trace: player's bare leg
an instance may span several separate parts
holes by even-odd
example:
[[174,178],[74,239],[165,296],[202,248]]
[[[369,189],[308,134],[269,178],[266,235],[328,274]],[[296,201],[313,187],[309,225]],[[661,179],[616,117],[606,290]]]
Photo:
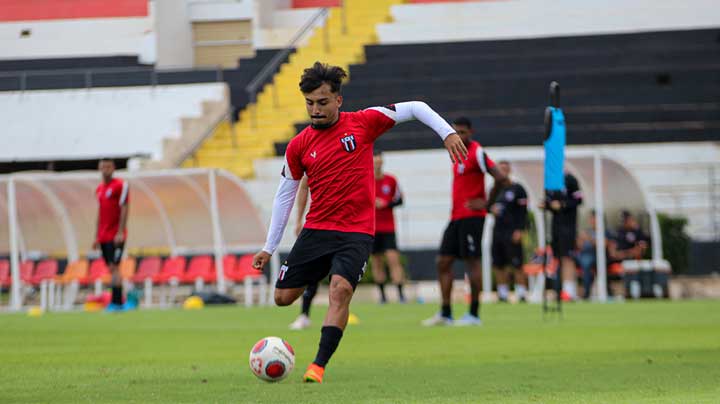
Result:
[[111,304],[107,307],[107,311],[112,312],[116,312],[123,311],[122,292],[122,281],[118,266],[119,265],[113,264],[109,264],[108,268],[111,274],[111,280],[110,284],[112,293],[111,300]]
[[397,286],[398,290],[399,301],[404,304],[405,300],[403,291],[403,287],[405,275],[404,269],[401,262],[400,257],[399,251],[394,249],[390,249],[385,252],[385,256],[387,260],[390,272],[390,276],[393,283]]
[[466,265],[468,276],[470,283],[471,295],[471,299],[468,313],[455,323],[456,325],[465,326],[476,325],[480,325],[482,324],[479,317],[479,302],[480,292],[482,288],[482,269],[481,260],[478,258],[470,258],[466,260]]
[[517,297],[519,301],[523,302],[526,300],[527,294],[528,281],[527,276],[521,268],[514,268],[514,276],[515,292]]
[[378,288],[380,295],[380,303],[383,304],[387,301],[384,288],[384,285],[387,279],[387,276],[385,270],[385,266],[382,254],[372,254],[370,257],[373,277],[374,281]]
[[276,288],[275,291],[274,298],[276,305],[281,306],[287,306],[291,304],[299,298],[304,292],[306,288]]
[[423,321],[422,324],[426,326],[447,325],[452,325],[451,298],[453,280],[452,265],[455,257],[443,255],[439,255],[437,260],[438,278],[441,291],[441,312],[430,318]]
[[330,280],[329,297],[329,306],[321,332],[321,337],[317,354],[315,360],[308,368],[303,378],[305,382],[309,382],[322,383],[325,367],[339,344],[348,321],[349,311],[349,305],[354,292],[353,288],[349,281],[342,277],[337,275],[332,275]]
[[577,297],[577,281],[576,268],[574,260],[570,257],[561,257],[561,269],[563,284],[563,291],[567,293],[568,297],[567,301],[568,300],[575,300]]
[[506,302],[508,298],[509,290],[509,273],[506,267],[496,267],[493,269],[497,286],[497,290],[498,300],[502,302]]

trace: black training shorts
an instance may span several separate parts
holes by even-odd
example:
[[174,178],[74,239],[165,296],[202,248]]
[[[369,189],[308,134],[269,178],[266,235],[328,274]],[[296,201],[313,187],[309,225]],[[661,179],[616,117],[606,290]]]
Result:
[[113,265],[117,265],[120,263],[123,253],[124,243],[118,244],[111,242],[108,243],[101,243],[100,246],[103,258],[108,266]]
[[484,222],[484,217],[470,217],[451,221],[448,225],[444,233],[440,249],[440,255],[451,256],[458,258],[475,258],[481,256],[482,244],[482,237]]
[[396,241],[396,236],[394,232],[386,233],[388,232],[376,232],[372,248],[372,254],[378,254],[383,253],[388,250],[397,250]]
[[369,257],[374,238],[368,234],[309,229],[305,228],[300,234],[286,260],[281,267],[275,287],[279,289],[292,288],[298,288],[317,283],[329,275],[339,275],[346,279],[355,288],[362,278],[366,268],[366,262]]
[[521,269],[523,260],[522,242],[515,243],[512,239],[512,232],[503,231],[501,232],[493,232],[492,254],[493,266],[499,268],[510,266],[517,269]]
[[559,258],[564,257],[571,257],[576,247],[576,231],[575,226],[554,226],[552,230],[552,238],[551,245],[554,256]]

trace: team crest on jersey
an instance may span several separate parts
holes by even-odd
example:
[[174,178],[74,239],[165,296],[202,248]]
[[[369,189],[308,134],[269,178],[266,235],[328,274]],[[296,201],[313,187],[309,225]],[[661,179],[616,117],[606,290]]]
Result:
[[461,175],[464,173],[465,169],[465,165],[462,163],[458,163],[457,169],[457,173]]
[[340,140],[346,152],[352,152],[357,148],[356,143],[354,135],[350,134],[347,134],[340,139]]
[[381,189],[383,194],[389,194],[391,190],[390,186],[386,184],[384,184]]
[[105,193],[106,200],[107,199],[109,199],[111,197],[112,193],[112,188],[108,188]]

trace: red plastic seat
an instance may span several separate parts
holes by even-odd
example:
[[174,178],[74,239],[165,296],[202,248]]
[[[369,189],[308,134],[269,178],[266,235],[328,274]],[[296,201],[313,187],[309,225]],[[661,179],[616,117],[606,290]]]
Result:
[[152,279],[158,275],[162,267],[162,258],[154,256],[150,256],[144,258],[141,262],[135,273],[131,278],[132,282],[137,283],[141,283],[145,281],[145,279]]
[[613,276],[619,276],[619,277],[623,276],[624,272],[624,270],[622,264],[623,263],[617,262],[613,263],[611,263],[608,267],[608,269],[607,274]]
[[237,262],[237,256],[230,254],[223,256],[223,270],[224,276],[226,280],[233,280],[232,278],[236,272]]
[[88,272],[88,276],[80,280],[81,285],[86,285],[94,283],[96,280],[100,279],[104,285],[110,283],[111,275],[109,269],[105,263],[104,259],[95,259],[91,264]]
[[153,277],[153,281],[157,283],[166,283],[175,278],[181,280],[184,274],[186,265],[186,258],[182,256],[178,256],[174,257],[170,257],[166,259],[162,267],[162,270],[157,275]]
[[191,259],[187,270],[180,280],[184,283],[192,283],[199,278],[206,282],[213,282],[215,279],[215,271],[212,257],[208,255],[204,255],[200,256],[196,256]]
[[[12,285],[12,275],[10,261],[5,259],[0,260],[0,286],[6,287]],[[29,284],[33,276],[34,262],[30,261],[25,261],[20,263],[20,276],[21,282]]]
[[10,269],[10,262],[3,258],[0,262],[0,287],[6,287],[10,286],[11,282]]
[[241,257],[237,262],[236,269],[234,273],[234,281],[240,282],[244,281],[246,277],[250,277],[252,279],[258,279],[263,276],[263,272],[255,269],[252,265],[254,254],[246,254]]
[[58,271],[58,265],[57,260],[51,259],[41,261],[37,264],[35,272],[30,280],[31,285],[37,286],[44,280],[49,280],[54,279]]
[[25,283],[30,284],[33,276],[34,265],[35,266],[33,261],[23,261],[20,266],[20,277],[21,281]]

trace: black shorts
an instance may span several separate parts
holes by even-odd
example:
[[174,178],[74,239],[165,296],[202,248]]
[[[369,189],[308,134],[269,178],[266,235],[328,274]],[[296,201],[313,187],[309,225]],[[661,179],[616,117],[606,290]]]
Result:
[[512,232],[496,232],[493,234],[492,255],[493,267],[502,268],[509,266],[518,269],[522,268],[523,259],[522,242],[514,243],[512,240]]
[[372,254],[378,254],[383,253],[388,250],[397,250],[396,240],[396,236],[394,232],[389,233],[383,232],[377,232],[375,235],[373,244],[372,249]]
[[123,253],[124,243],[118,244],[111,242],[108,243],[101,243],[100,246],[103,258],[108,266],[113,265],[117,265],[120,263]]
[[551,245],[554,256],[559,258],[562,257],[570,257],[576,248],[576,230],[574,226],[558,226],[558,228],[552,228],[552,238]]
[[444,233],[440,249],[440,255],[451,256],[458,258],[472,258],[481,256],[482,244],[482,238],[484,222],[484,218],[480,217],[472,217],[451,221],[448,225]]
[[346,279],[355,288],[362,278],[366,268],[366,262],[369,256],[373,242],[373,237],[367,234],[323,230],[303,229],[297,239],[286,260],[281,267],[276,284],[277,289],[305,287],[319,282],[329,275],[339,275]]

